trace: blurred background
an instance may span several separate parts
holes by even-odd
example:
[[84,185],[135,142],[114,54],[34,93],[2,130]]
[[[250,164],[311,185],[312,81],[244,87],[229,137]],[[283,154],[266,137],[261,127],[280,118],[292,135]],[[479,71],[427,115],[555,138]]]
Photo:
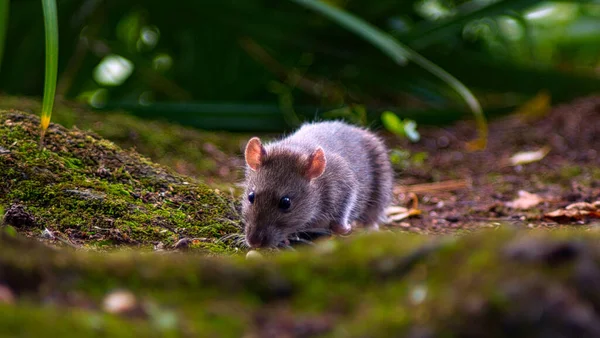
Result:
[[[123,109],[146,118],[164,119],[199,128],[238,131],[281,131],[313,118],[343,117],[365,124],[378,123],[381,112],[390,111],[423,124],[439,124],[472,116],[462,98],[446,83],[413,62],[398,64],[371,43],[319,13],[293,1],[248,0],[157,1],[113,0],[58,0],[60,42],[57,97],[83,102],[98,110]],[[399,1],[329,0],[329,4],[365,20],[454,76],[474,93],[488,116],[510,112],[532,99],[543,106],[596,92],[600,89],[600,2],[544,2],[531,0],[473,1],[432,0]],[[42,96],[44,80],[44,31],[42,9],[39,0],[10,1],[3,57],[0,66],[0,92],[5,95]]]

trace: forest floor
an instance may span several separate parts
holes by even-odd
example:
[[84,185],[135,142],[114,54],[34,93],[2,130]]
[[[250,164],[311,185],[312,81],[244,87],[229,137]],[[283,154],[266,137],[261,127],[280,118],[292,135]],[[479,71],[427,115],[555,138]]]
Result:
[[[0,335],[17,336],[59,335],[64,336],[155,336],[308,337],[324,335],[342,337],[443,337],[500,337],[511,331],[515,337],[600,336],[600,294],[595,286],[600,282],[600,227],[600,97],[583,98],[556,107],[536,119],[513,115],[490,121],[487,149],[467,152],[465,144],[477,136],[472,121],[443,127],[420,127],[421,141],[416,143],[381,132],[387,140],[396,173],[395,198],[390,221],[381,232],[318,243],[313,249],[281,252],[266,259],[248,260],[221,237],[241,231],[237,200],[243,165],[241,150],[251,135],[205,132],[158,121],[145,121],[119,113],[96,113],[59,101],[43,150],[37,144],[39,118],[24,112],[39,112],[39,101],[6,97],[0,99],[0,207],[5,209],[0,241]],[[560,231],[517,231],[536,228]],[[259,135],[267,139],[278,135]]]
[[[483,226],[492,226],[496,222],[508,223],[520,228],[550,227],[555,228],[585,225],[600,225],[600,97],[588,97],[555,107],[542,116],[532,120],[522,115],[512,115],[490,122],[487,148],[483,151],[472,152],[465,150],[465,143],[476,137],[472,123],[463,122],[444,128],[425,128],[421,129],[422,139],[418,144],[396,143],[392,148],[408,150],[408,166],[398,175],[396,190],[399,204],[410,205],[409,201],[417,196],[422,214],[418,217],[403,221],[400,226],[417,232],[440,233]],[[417,154],[424,154],[425,158],[417,163],[409,161]]]
[[[513,114],[489,121],[488,147],[482,151],[468,151],[465,144],[478,136],[473,121],[463,121],[443,127],[423,126],[419,128],[421,141],[414,143],[381,130],[376,131],[386,139],[396,173],[392,221],[382,228],[428,234],[460,233],[482,227],[493,227],[499,223],[512,225],[518,228],[590,226],[598,225],[598,212],[593,203],[600,201],[600,97],[583,97],[568,103],[562,104],[536,115]],[[227,194],[235,200],[240,195],[244,163],[242,153],[245,143],[253,134],[241,134],[201,131],[160,121],[145,121],[119,113],[95,113],[68,102],[59,102],[53,120],[67,127],[75,126],[83,130],[90,130],[126,149],[133,149],[154,161],[170,168],[181,175],[193,177]],[[39,101],[24,98],[4,97],[0,101],[0,108],[13,108],[34,112],[39,111]],[[268,141],[281,135],[259,135]]]

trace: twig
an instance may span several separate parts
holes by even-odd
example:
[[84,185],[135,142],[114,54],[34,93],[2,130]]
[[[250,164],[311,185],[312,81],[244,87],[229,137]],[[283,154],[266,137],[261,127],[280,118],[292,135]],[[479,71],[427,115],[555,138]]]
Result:
[[465,179],[459,180],[451,180],[440,182],[426,183],[422,184],[418,184],[406,186],[396,186],[394,189],[394,194],[409,193],[407,192],[419,193],[439,191],[447,191],[458,190],[472,187],[471,186],[472,181]]

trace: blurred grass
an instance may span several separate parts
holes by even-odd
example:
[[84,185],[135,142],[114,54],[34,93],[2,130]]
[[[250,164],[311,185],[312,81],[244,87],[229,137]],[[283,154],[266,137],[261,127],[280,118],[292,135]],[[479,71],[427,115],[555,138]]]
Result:
[[44,20],[45,36],[45,75],[42,110],[41,117],[41,128],[40,145],[43,145],[44,136],[50,122],[55,97],[57,77],[58,57],[58,33],[58,20],[56,0],[42,0],[42,4]]

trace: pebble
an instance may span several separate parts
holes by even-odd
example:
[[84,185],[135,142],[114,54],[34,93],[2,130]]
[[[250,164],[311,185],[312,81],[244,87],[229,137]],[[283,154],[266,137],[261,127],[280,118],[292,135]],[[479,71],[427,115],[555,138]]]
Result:
[[246,259],[261,259],[264,257],[258,251],[254,250],[249,250],[246,255]]
[[118,291],[114,291],[108,294],[104,299],[103,304],[103,308],[106,312],[114,314],[121,314],[132,311],[136,308],[137,304],[136,298],[134,294],[128,291],[124,290],[120,290]]

